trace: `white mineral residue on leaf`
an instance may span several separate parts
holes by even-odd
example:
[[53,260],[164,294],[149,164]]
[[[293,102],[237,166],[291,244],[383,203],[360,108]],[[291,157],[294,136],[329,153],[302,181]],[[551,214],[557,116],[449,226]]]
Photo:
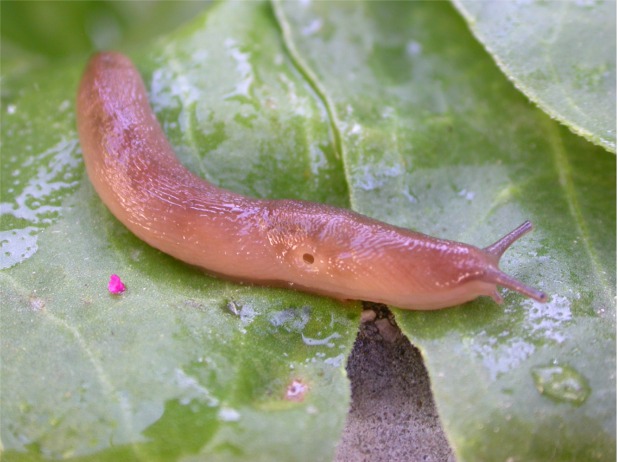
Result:
[[241,416],[239,412],[235,409],[222,407],[223,408],[219,409],[218,416],[219,420],[226,422],[234,422],[239,421]]
[[[76,139],[61,141],[51,148],[46,150],[39,154],[30,156],[19,168],[13,171],[14,180],[12,184],[11,192],[16,192],[14,202],[0,202],[0,217],[10,216],[19,221],[26,222],[22,226],[4,230],[0,236],[0,269],[8,268],[23,261],[33,255],[37,249],[37,233],[57,220],[62,210],[62,201],[67,194],[76,188],[79,183],[78,178],[78,166],[81,161],[78,152]],[[32,170],[36,172],[22,185],[20,177],[27,170]]]
[[250,88],[254,80],[254,76],[252,71],[252,67],[250,61],[250,54],[246,52],[241,51],[235,39],[228,38],[224,41],[224,45],[229,55],[235,61],[237,74],[237,83],[234,91],[225,95],[226,97],[239,96],[250,97]]
[[9,268],[25,260],[33,255],[38,249],[36,232],[40,229],[36,227],[27,227],[22,229],[14,229],[7,231],[0,231],[0,269],[4,269]]
[[310,165],[311,173],[317,176],[322,168],[328,166],[327,160],[325,155],[320,145],[315,143],[311,143],[309,147],[308,153],[310,158]]
[[412,40],[406,44],[406,53],[411,57],[417,56],[421,54],[422,50],[422,45],[418,42]]
[[312,20],[306,25],[306,26],[301,29],[301,34],[304,36],[309,36],[313,35],[321,30],[322,26],[322,22],[321,18],[316,18]]
[[527,252],[527,255],[535,259],[539,262],[548,262],[553,258],[549,255],[538,255],[537,251],[535,250],[531,250]]
[[179,398],[179,402],[184,405],[188,405],[191,401],[196,400],[203,402],[212,407],[217,406],[220,402],[214,397],[213,397],[209,391],[199,383],[197,379],[187,374],[182,369],[179,368],[175,369],[174,380],[175,385],[182,391],[182,395]]
[[180,101],[173,95],[171,90],[169,87],[169,81],[173,78],[171,70],[169,66],[163,65],[163,67],[154,71],[151,78],[150,85],[149,99],[154,111],[155,112],[159,112],[166,108],[176,108],[180,105]]
[[[567,330],[572,322],[571,302],[567,297],[559,295],[550,296],[550,301],[544,304],[528,299],[522,301],[519,309],[523,310],[524,317],[513,330],[505,330],[497,335],[491,335],[486,332],[482,332],[475,338],[471,349],[479,355],[491,378],[494,379],[518,366],[535,352],[537,344],[544,344],[548,342],[563,343],[567,338]],[[515,309],[505,308],[505,315],[515,316]]]
[[310,319],[311,311],[310,307],[305,306],[300,308],[291,308],[284,310],[273,312],[270,316],[269,321],[274,327],[282,328],[288,332],[301,332],[304,330]]
[[[282,72],[277,75],[279,79],[285,87],[287,100],[295,115],[303,117],[308,117],[310,113],[309,109],[312,105],[305,96],[298,93],[296,83],[284,73]],[[276,106],[272,107],[276,109]]]
[[458,194],[459,196],[464,198],[468,201],[472,201],[473,200],[475,196],[475,192],[469,191],[465,189],[463,189],[458,192]]
[[[252,323],[259,313],[256,310],[251,304],[245,303],[238,310],[238,314],[240,318],[242,327],[246,327]],[[236,308],[238,309],[238,304],[235,304]]]
[[[64,141],[38,155],[32,156],[23,164],[24,169],[33,165],[38,166],[36,175],[30,178],[15,199],[15,203],[5,202],[0,203],[0,215],[11,215],[16,218],[29,221],[33,224],[51,224],[63,207],[58,204],[60,200],[54,200],[59,194],[78,185],[76,169],[81,159],[76,155],[77,149],[77,140]],[[21,184],[18,178],[13,184],[16,190]],[[13,176],[18,176],[22,171],[16,170]]]
[[308,337],[301,333],[303,341],[306,345],[315,346],[320,345],[327,346],[332,349],[335,345],[332,340],[342,337],[339,333],[335,332],[330,335],[324,338],[312,338]]
[[[521,6],[524,6],[531,5],[537,1],[535,0],[512,0],[511,3]],[[506,20],[511,23],[519,23],[519,19],[511,14],[505,17]]]
[[377,165],[369,165],[367,164],[356,167],[353,172],[354,183],[354,187],[362,189],[366,191],[370,191],[378,189],[382,187],[388,182],[404,173],[404,170],[402,165],[398,163],[389,165],[384,163]]
[[526,323],[525,328],[529,331],[532,336],[544,339],[549,339],[561,343],[566,339],[564,327],[572,321],[571,302],[569,299],[561,295],[554,295],[548,302],[543,304],[530,299],[527,299],[524,303],[526,307]]
[[595,6],[595,5],[600,3],[599,0],[575,0],[575,4],[579,7],[590,8]]
[[386,119],[391,118],[395,113],[395,109],[391,106],[385,106],[382,110],[381,116]]
[[177,96],[179,100],[183,102],[183,105],[188,106],[194,103],[198,100],[200,94],[199,89],[195,87],[191,81],[182,72],[174,75],[173,79],[169,82],[169,89],[172,96]]
[[329,323],[328,326],[331,330],[335,325],[335,316],[333,312],[331,310],[330,314],[330,318],[331,318]]
[[138,262],[141,261],[143,253],[141,249],[131,249],[129,256],[134,262]]
[[343,353],[334,357],[328,358],[324,360],[324,363],[333,367],[340,367],[345,364],[346,357]]
[[411,203],[413,204],[418,202],[417,198],[412,191],[410,187],[407,187],[402,190],[402,193],[407,200]]
[[62,101],[58,108],[60,112],[63,112],[67,110],[72,108],[72,102],[69,100],[65,100],[63,101]]
[[[489,336],[483,331],[477,338],[471,348],[475,353],[481,357],[482,362],[489,374],[490,379],[495,380],[499,376],[517,367],[531,355],[535,350],[534,345],[520,338],[514,338],[503,340],[497,337]],[[506,337],[510,334],[505,331],[500,335]]]
[[349,135],[361,135],[362,133],[362,127],[360,124],[356,123],[354,123],[348,132]]
[[204,62],[208,57],[208,50],[204,48],[197,48],[192,52],[191,56],[191,60],[195,62]]
[[[174,60],[164,62],[160,68],[155,70],[152,74],[150,85],[149,99],[155,112],[159,112],[165,109],[183,107],[187,107],[197,102],[201,94],[200,90],[190,79],[186,71],[182,69],[178,69],[174,67]],[[183,121],[185,118],[180,118],[180,123],[185,129]]]

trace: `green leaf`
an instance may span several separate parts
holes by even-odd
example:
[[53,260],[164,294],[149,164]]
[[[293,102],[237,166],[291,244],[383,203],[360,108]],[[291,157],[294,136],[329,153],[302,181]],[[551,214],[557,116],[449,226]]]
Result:
[[[2,111],[2,271],[1,275],[2,443],[7,459],[174,460],[193,454],[219,460],[331,460],[348,408],[350,390],[343,370],[356,333],[360,306],[279,289],[257,288],[214,279],[155,250],[135,238],[105,209],[85,176],[74,124],[74,94],[84,61],[48,68],[44,75],[31,75],[6,89]],[[183,162],[225,187],[260,196],[292,196],[345,205],[348,199],[323,105],[289,61],[268,3],[219,4],[182,31],[133,56],[145,78],[153,105]],[[114,297],[106,291],[111,273],[118,273],[129,287],[126,293]]]
[[328,103],[339,131],[353,207],[374,217],[431,234],[486,246],[526,219],[531,219],[537,229],[508,252],[501,266],[508,272],[550,294],[550,302],[543,305],[509,292],[502,307],[485,299],[441,312],[395,312],[401,328],[424,354],[436,402],[449,441],[460,460],[612,460],[615,456],[615,246],[616,200],[615,157],[574,135],[527,102],[501,74],[448,5],[440,2],[384,3],[312,3],[302,9],[280,1],[275,6],[290,51]]
[[63,2],[59,1],[29,2],[6,0],[2,3],[1,31],[3,48],[1,57],[3,72],[9,70],[14,75],[18,69],[22,72],[33,65],[42,65],[51,61],[91,52],[96,49],[133,48],[139,43],[166,33],[192,18],[208,4],[210,0],[193,0],[189,2],[176,2],[149,0],[142,0],[138,2],[123,2],[104,0],[93,2]]
[[[186,27],[130,55],[143,73],[155,111],[184,164],[219,185],[254,196],[300,198],[350,207],[377,218],[440,236],[485,246],[528,217],[536,224],[536,231],[509,251],[502,265],[507,272],[550,293],[550,304],[541,306],[509,293],[503,307],[485,299],[443,312],[396,312],[400,326],[425,355],[436,400],[449,440],[460,460],[608,460],[615,456],[615,157],[575,136],[528,103],[501,74],[449,4],[433,2],[353,2],[273,3],[218,3]],[[342,370],[356,330],[357,307],[288,291],[245,286],[213,279],[148,247],[133,236],[106,211],[84,175],[74,124],[73,97],[84,62],[51,64],[45,70],[2,86],[2,252],[0,334],[2,379],[1,434],[5,459],[172,460],[191,457],[212,460],[326,460],[332,458],[349,400],[349,389]],[[129,287],[122,296],[110,296],[105,287],[111,272],[120,274]],[[303,401],[290,400],[292,392],[307,389]]]
[[484,0],[452,0],[468,22],[472,31],[493,57],[503,71],[522,92],[551,116],[566,125],[574,132],[612,152],[616,153],[616,2],[611,0],[549,2],[540,0],[525,2],[499,2]]

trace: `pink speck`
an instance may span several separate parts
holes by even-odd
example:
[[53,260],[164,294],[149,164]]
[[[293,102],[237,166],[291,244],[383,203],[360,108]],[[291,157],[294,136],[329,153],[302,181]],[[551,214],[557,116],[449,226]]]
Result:
[[126,286],[125,285],[121,280],[119,276],[115,274],[112,274],[109,281],[108,285],[108,289],[110,293],[115,294],[119,294],[125,291],[126,290]]
[[290,401],[294,401],[299,402],[303,401],[305,396],[309,389],[308,385],[299,380],[295,379],[287,388],[286,395],[286,399]]

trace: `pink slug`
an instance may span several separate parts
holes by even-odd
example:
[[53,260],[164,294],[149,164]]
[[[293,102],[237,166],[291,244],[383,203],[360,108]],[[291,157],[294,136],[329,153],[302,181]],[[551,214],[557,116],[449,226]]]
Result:
[[139,73],[128,58],[118,53],[108,52],[93,56],[82,77],[77,100],[77,117],[79,136],[88,175],[97,192],[110,211],[132,232],[150,245],[178,259],[224,277],[258,284],[283,286],[342,299],[373,301],[410,309],[438,309],[460,304],[482,296],[489,296],[501,303],[497,285],[519,292],[540,302],[546,301],[545,294],[510,277],[498,268],[499,258],[511,244],[533,228],[528,221],[483,250],[467,244],[432,237],[377,221],[349,210],[298,200],[264,200],[247,197],[215,186],[190,172],[179,162],[149,105],[147,94]]

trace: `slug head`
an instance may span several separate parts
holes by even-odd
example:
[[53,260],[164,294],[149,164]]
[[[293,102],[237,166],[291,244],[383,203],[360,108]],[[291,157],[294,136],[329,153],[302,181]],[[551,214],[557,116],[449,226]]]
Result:
[[389,298],[385,303],[408,309],[440,309],[468,302],[480,296],[491,296],[498,304],[503,301],[497,290],[498,285],[518,292],[540,302],[545,302],[547,297],[543,292],[528,286],[499,270],[499,261],[503,253],[517,240],[532,229],[531,222],[526,222],[493,244],[483,249],[462,243],[432,238],[428,236],[415,237],[402,247],[392,246],[392,252],[386,252],[384,259],[389,261],[386,266],[393,268]]

